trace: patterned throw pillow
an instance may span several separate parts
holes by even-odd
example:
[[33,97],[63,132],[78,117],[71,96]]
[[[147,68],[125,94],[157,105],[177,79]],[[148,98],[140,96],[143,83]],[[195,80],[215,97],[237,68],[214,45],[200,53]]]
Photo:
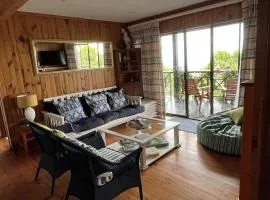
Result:
[[100,94],[89,95],[85,97],[86,102],[90,108],[91,110],[91,115],[94,116],[97,114],[103,113],[111,110],[109,105],[107,101],[107,98],[105,94],[102,93]]
[[74,122],[78,121],[83,118],[85,118],[87,117],[84,112],[83,109],[83,108],[78,98],[72,98],[70,99],[66,99],[68,100],[54,102],[54,104],[56,107],[61,116],[65,116],[64,117],[67,122]]
[[108,102],[112,110],[118,110],[126,106],[127,106],[128,103],[126,97],[124,96],[123,89],[121,89],[117,92],[106,92],[106,94],[108,98]]

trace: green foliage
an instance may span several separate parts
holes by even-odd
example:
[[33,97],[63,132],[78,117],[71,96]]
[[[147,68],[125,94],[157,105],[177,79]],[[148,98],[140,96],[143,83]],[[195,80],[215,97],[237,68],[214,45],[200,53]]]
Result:
[[[236,51],[232,54],[226,51],[217,51],[214,55],[214,97],[222,97],[224,92],[222,89],[226,86],[227,80],[237,78],[238,74],[238,65],[239,51]],[[173,69],[173,67],[163,66],[163,71],[171,73],[164,73],[164,78],[166,95],[170,95],[174,96],[178,99],[184,93],[183,88],[184,90],[184,72],[178,71]],[[195,73],[188,73],[188,78],[192,78],[197,80],[198,87],[210,86],[210,69],[210,64],[209,64],[203,68],[209,72]]]
[[81,67],[86,69],[89,68],[98,68],[104,66],[104,55],[98,55],[98,53],[97,48],[86,45],[80,47],[81,55]]
[[[214,57],[214,69],[217,70],[226,70],[237,71],[238,69],[238,64],[239,52],[237,49],[234,53],[230,54],[229,52],[225,51],[219,51],[215,52]],[[210,70],[210,62],[208,65],[203,68],[206,70]]]
[[164,66],[162,67],[163,71],[170,72],[172,72],[174,70],[173,66],[169,67],[170,66]]

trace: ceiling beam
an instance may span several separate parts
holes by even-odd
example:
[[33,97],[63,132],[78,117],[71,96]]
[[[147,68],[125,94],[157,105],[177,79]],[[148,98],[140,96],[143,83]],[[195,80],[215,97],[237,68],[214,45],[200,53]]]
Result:
[[0,0],[0,19],[5,18],[12,15],[28,1],[29,0]]
[[213,4],[216,4],[224,2],[228,2],[231,0],[206,0],[208,1],[199,2],[201,3],[194,4],[184,7],[170,11],[159,14],[152,16],[144,18],[137,20],[131,22],[125,23],[125,26],[130,26],[143,23],[150,21],[156,20],[162,18],[166,18],[170,16],[177,15],[177,14],[191,10],[193,10],[207,6],[209,6]]

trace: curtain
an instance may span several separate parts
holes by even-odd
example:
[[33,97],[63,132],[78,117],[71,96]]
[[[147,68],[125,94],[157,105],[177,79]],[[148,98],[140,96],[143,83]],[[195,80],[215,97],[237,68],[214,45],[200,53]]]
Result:
[[75,50],[75,45],[70,43],[66,43],[65,45],[65,49],[67,60],[67,64],[69,69],[77,69],[79,68],[79,64],[78,66]]
[[165,99],[163,79],[163,74],[161,60],[161,48],[160,41],[159,22],[150,22],[145,24],[141,24],[129,27],[128,28],[131,34],[135,47],[141,48],[141,57],[142,71],[143,87],[144,97],[147,98],[153,99],[157,101],[157,111],[160,118],[165,118]]
[[[242,62],[240,72],[240,82],[246,81],[249,80],[254,80],[255,74],[256,49],[257,23],[257,10],[258,0],[244,0],[242,3],[242,8],[244,24],[244,39],[242,57]],[[239,103],[241,105],[243,105],[244,99],[244,88],[240,86]]]
[[111,43],[106,42],[102,44],[105,46],[103,46],[104,50],[104,67],[111,67],[112,65],[112,47]]

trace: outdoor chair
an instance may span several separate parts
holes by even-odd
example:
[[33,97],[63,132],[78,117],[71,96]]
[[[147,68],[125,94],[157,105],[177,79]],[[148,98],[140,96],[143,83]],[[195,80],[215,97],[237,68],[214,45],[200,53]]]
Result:
[[223,88],[224,94],[224,104],[226,104],[228,100],[232,102],[230,103],[234,102],[234,101],[236,97],[237,91],[238,80],[236,79],[231,79],[227,81],[226,88],[225,87]]
[[199,107],[199,112],[201,111],[201,107],[203,99],[205,98],[209,100],[210,100],[210,88],[209,86],[203,87],[198,87],[198,85],[196,79],[188,79],[187,82],[188,95],[190,96],[194,96],[194,98],[196,102],[198,109]]

